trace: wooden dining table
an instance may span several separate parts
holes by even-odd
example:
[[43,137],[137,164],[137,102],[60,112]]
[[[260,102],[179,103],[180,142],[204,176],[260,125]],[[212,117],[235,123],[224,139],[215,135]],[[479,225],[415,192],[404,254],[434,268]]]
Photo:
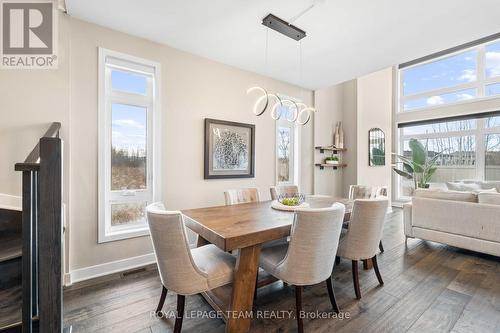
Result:
[[[271,207],[272,200],[260,202],[223,206],[183,210],[186,226],[198,235],[198,247],[210,243],[225,251],[231,251],[238,250],[233,283],[202,294],[213,308],[221,314],[226,323],[226,332],[249,332],[252,315],[252,310],[260,257],[261,245],[265,242],[281,239],[289,236],[295,212],[276,210]],[[306,201],[312,208],[327,207],[338,201],[346,206],[344,221],[349,221],[352,203],[349,199],[324,196],[307,196]]]

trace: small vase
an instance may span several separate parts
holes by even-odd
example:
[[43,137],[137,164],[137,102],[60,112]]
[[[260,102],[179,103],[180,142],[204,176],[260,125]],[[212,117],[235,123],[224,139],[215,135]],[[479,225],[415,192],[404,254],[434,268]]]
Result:
[[334,133],[333,144],[334,147],[338,147],[339,141],[340,140],[339,135],[339,129],[338,124],[336,124]]
[[341,121],[340,123],[339,121],[338,129],[339,127],[338,132],[339,137],[338,148],[344,149],[344,134]]

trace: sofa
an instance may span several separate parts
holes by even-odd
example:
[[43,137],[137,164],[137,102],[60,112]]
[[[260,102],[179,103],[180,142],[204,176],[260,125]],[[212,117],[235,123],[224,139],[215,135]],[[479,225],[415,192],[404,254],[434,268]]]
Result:
[[415,192],[411,202],[403,205],[404,234],[408,238],[417,238],[441,243],[470,250],[497,256],[500,256],[500,195],[495,187],[484,188],[473,191],[437,190],[418,189]]

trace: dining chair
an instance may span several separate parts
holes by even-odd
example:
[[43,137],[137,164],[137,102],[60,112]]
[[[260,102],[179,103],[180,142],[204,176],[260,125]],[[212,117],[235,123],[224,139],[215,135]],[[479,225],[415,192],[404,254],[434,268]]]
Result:
[[258,202],[260,201],[259,190],[256,188],[245,188],[243,189],[232,189],[224,191],[225,203],[227,205],[239,204],[243,203]]
[[379,270],[377,260],[378,245],[382,232],[388,205],[388,198],[381,197],[374,199],[355,199],[351,215],[351,220],[346,234],[341,239],[336,256],[352,260],[352,271],[354,288],[357,300],[361,298],[361,294],[359,284],[358,260],[366,260],[371,259],[378,280],[381,286],[384,283]]
[[297,185],[282,185],[278,186],[274,186],[270,188],[270,193],[272,201],[273,200],[278,200],[279,196],[282,194],[287,194],[291,195],[298,194],[299,190]]
[[332,306],[335,312],[339,313],[339,308],[335,298],[331,276],[335,260],[332,254],[336,252],[339,242],[345,210],[345,205],[336,202],[331,207],[314,209],[307,208],[296,210],[289,243],[261,249],[260,267],[276,278],[282,280],[287,284],[295,286],[296,306],[296,317],[299,332],[303,332],[303,321],[300,315],[302,311],[302,286],[313,285],[325,281]]
[[177,313],[174,328],[176,333],[181,331],[184,312],[185,296],[196,294],[206,291],[231,283],[233,279],[236,259],[231,255],[219,249],[214,245],[206,245],[198,248],[190,249],[187,239],[183,216],[179,211],[166,211],[162,203],[154,203],[146,207],[147,218],[158,268],[162,285],[162,291],[156,311],[157,315],[161,313],[168,290],[177,293]]
[[[355,185],[351,185],[349,189],[349,200],[362,199],[373,199],[381,197],[388,197],[387,186],[375,186]],[[381,239],[379,243],[379,248],[382,253],[384,252],[384,248]]]

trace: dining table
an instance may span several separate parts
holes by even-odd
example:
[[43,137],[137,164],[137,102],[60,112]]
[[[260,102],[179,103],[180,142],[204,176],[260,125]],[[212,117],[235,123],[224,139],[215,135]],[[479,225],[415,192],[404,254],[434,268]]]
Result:
[[[198,246],[213,244],[222,250],[228,252],[232,252],[237,256],[236,261],[233,283],[204,293],[203,296],[226,323],[226,332],[248,332],[251,324],[254,296],[259,269],[259,260],[262,243],[289,237],[294,217],[294,212],[278,210],[271,207],[272,201],[264,201],[213,207],[182,210],[186,227],[198,235]],[[336,202],[340,202],[346,206],[344,221],[349,221],[352,208],[352,201],[345,198],[318,195],[306,196],[305,202],[312,208],[328,207]]]

